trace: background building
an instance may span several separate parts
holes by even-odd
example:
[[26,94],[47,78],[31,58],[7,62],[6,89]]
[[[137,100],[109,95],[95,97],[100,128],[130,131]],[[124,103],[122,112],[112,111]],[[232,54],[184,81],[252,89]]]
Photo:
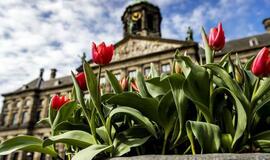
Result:
[[[188,29],[186,40],[179,40],[165,39],[161,37],[161,32],[160,28],[162,17],[159,8],[147,2],[139,2],[127,7],[122,17],[123,29],[123,39],[115,44],[115,54],[111,63],[102,70],[109,70],[113,72],[119,80],[124,76],[135,77],[137,71],[147,74],[150,70],[150,63],[153,63],[160,72],[166,73],[170,72],[175,51],[179,49],[197,61],[204,56],[203,51],[196,42],[193,41],[192,30]],[[56,78],[57,70],[52,68],[50,78],[47,82],[43,80],[43,69],[41,69],[38,77],[32,81],[22,86],[13,92],[3,94],[4,98],[4,103],[0,119],[0,138],[3,140],[22,134],[34,135],[43,138],[50,136],[50,129],[46,126],[35,126],[37,121],[48,116],[48,110],[50,98],[53,94],[67,95],[71,92],[72,84],[71,76]],[[270,18],[263,20],[263,23],[267,31],[262,34],[229,41],[226,45],[224,49],[216,54],[216,60],[220,59],[226,52],[238,53],[243,61],[254,55],[263,47],[270,47]],[[2,160],[31,159],[50,159],[43,154],[35,153],[27,153],[20,152],[5,156],[1,156]],[[108,87],[110,86],[106,81],[104,73],[101,74],[101,82]],[[90,62],[96,73],[98,65],[96,65]],[[82,71],[82,65],[77,68],[78,72]],[[64,152],[60,145],[61,152]]]

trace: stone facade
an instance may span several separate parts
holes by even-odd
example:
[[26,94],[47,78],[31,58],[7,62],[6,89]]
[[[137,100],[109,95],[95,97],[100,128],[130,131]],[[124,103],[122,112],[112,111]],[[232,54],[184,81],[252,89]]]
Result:
[[[159,8],[147,2],[140,2],[127,7],[122,17],[124,32],[124,38],[115,44],[115,54],[111,63],[107,66],[103,67],[103,71],[108,70],[112,71],[119,80],[125,76],[135,77],[137,71],[147,74],[149,71],[150,63],[153,63],[160,72],[170,72],[173,61],[175,51],[179,50],[186,54],[191,56],[193,59],[198,61],[204,59],[203,50],[199,47],[198,43],[192,41],[192,34],[186,41],[166,39],[161,38],[160,24],[162,19]],[[52,68],[50,80],[43,80],[43,70],[41,70],[39,77],[21,87],[13,92],[4,94],[4,102],[0,119],[0,140],[2,141],[15,136],[24,134],[37,136],[44,139],[50,135],[50,129],[46,126],[35,126],[37,121],[48,116],[48,110],[50,99],[54,94],[67,95],[71,92],[72,86],[71,76],[56,78],[56,70]],[[270,47],[270,33],[266,33],[241,39],[229,41],[226,45],[223,51],[216,53],[216,60],[229,51],[233,53],[237,52],[245,62],[248,58],[256,54],[261,47]],[[19,152],[10,155],[1,157],[2,160],[21,160],[27,159],[46,160],[51,158],[39,153],[27,153]],[[107,88],[111,88],[105,78],[104,71],[101,76],[101,81]],[[99,67],[90,61],[90,64],[93,68],[95,73]],[[60,145],[58,150],[64,153],[63,146]],[[78,73],[82,71],[82,66],[77,68]],[[263,23],[269,25],[268,20]]]

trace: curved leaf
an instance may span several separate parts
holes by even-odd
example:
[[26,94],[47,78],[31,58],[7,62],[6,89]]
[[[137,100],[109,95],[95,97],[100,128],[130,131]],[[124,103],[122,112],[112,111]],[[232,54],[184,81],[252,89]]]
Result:
[[136,83],[139,90],[140,95],[143,97],[150,97],[150,96],[146,87],[146,86],[143,74],[141,72],[137,72],[137,74]]
[[232,146],[231,145],[232,149],[238,139],[242,136],[247,126],[247,116],[243,105],[236,95],[228,89],[223,87],[220,88],[216,89],[215,93],[216,92],[226,92],[227,95],[232,97],[233,101],[234,99],[234,104],[236,108],[237,116],[237,123],[235,134],[233,139]]
[[255,93],[256,94],[253,94],[252,98],[251,103],[254,104],[268,92],[269,92],[270,88],[270,78],[265,78],[267,79],[261,80],[261,82],[258,88]]
[[113,116],[120,113],[125,114],[127,114],[131,116],[146,128],[150,133],[156,137],[157,137],[157,134],[155,130],[154,126],[147,117],[143,116],[139,111],[133,108],[127,107],[118,107],[120,108],[116,108],[112,110],[108,118],[107,119],[107,123],[105,124],[111,125],[111,120]]
[[43,148],[42,143],[43,142],[41,139],[31,136],[18,136],[7,140],[0,144],[0,155],[6,155],[16,151],[20,150],[28,152],[38,152],[48,154],[54,157],[57,157],[57,154],[51,146]]
[[212,124],[203,122],[193,121],[187,121],[186,126],[188,137],[190,140],[193,150],[193,154],[195,154],[195,146],[192,134],[197,139],[201,147],[201,153],[213,153],[218,152],[221,143],[220,130],[219,126]]
[[191,69],[187,75],[184,76],[188,76],[187,77],[182,86],[184,91],[185,95],[195,103],[198,108],[202,113],[207,121],[208,122],[212,122],[212,118],[209,109],[210,90],[209,75],[206,69],[200,66],[193,63],[189,57],[181,56],[176,60],[180,61],[180,64],[184,62],[187,66],[191,68]]
[[164,95],[169,91],[170,87],[167,80],[161,80],[161,78],[160,77],[156,77],[148,80],[146,80],[146,86],[148,90],[150,95],[155,98],[159,96]]
[[77,130],[81,130],[86,132],[90,131],[89,126],[85,125],[86,124],[81,124],[73,123],[66,121],[59,123],[54,129],[56,133],[60,131],[64,131]]
[[240,87],[230,76],[225,70],[216,64],[208,64],[204,67],[211,69],[214,73],[216,75],[220,77],[226,85],[231,91],[233,93],[239,98],[241,102],[243,102],[245,107],[243,108],[247,109],[248,113],[249,113],[250,108],[250,104]]
[[117,79],[114,74],[113,74],[109,71],[106,70],[106,76],[112,87],[115,93],[122,93],[123,91]]
[[159,112],[160,125],[164,128],[165,134],[166,139],[169,135],[174,126],[174,125],[176,118],[176,114],[175,110],[176,110],[172,93],[170,90],[169,92],[162,97],[159,103],[158,114]]
[[60,123],[67,120],[73,113],[77,106],[77,103],[74,101],[70,101],[72,102],[68,102],[61,107],[58,111],[52,126],[53,129]]
[[168,77],[168,78],[170,85],[174,101],[176,108],[178,119],[179,131],[177,136],[173,143],[175,143],[180,139],[183,129],[185,122],[184,122],[186,118],[186,114],[188,107],[188,100],[185,96],[184,92],[182,88],[183,82],[184,84],[184,79],[183,75],[178,74],[174,74]]
[[77,153],[76,153],[74,157],[72,157],[72,160],[91,160],[98,154],[107,150],[111,149],[114,146],[110,145],[112,146],[103,145],[96,144],[92,145],[82,150]]
[[113,153],[113,156],[121,156],[127,153],[131,150],[132,147],[136,147],[140,146],[146,142],[150,137],[149,135],[148,137],[140,138],[129,138],[124,140],[120,140],[116,139],[115,140],[114,144],[116,144],[115,149]]
[[120,94],[119,94],[112,97],[106,101],[109,104],[113,104],[122,106],[126,106],[134,108],[138,110],[144,115],[154,121],[158,122],[158,101],[152,98],[143,98],[139,96],[135,93],[129,92],[125,92]]
[[50,137],[43,142],[43,146],[45,147],[50,145],[52,144],[59,143],[63,143],[71,145],[76,146],[83,148],[88,147],[90,145],[95,144],[95,142],[94,137],[90,134],[86,132],[78,130],[73,130],[75,131],[69,131],[59,135]]

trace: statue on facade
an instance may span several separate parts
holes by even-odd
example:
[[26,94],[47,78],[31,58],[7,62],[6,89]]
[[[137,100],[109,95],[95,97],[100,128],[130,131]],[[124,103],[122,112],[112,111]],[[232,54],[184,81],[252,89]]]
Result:
[[189,25],[187,32],[186,31],[187,35],[185,40],[188,41],[193,41],[193,31]]

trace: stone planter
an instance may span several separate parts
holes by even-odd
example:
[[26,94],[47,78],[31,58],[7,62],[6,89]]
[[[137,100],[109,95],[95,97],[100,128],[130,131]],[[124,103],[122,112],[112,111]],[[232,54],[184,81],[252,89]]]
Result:
[[238,154],[231,154],[228,153],[224,154],[205,154],[199,155],[201,154],[196,155],[192,156],[194,155],[148,155],[129,157],[119,157],[109,159],[111,160],[270,160],[270,154],[264,153],[256,153]]

